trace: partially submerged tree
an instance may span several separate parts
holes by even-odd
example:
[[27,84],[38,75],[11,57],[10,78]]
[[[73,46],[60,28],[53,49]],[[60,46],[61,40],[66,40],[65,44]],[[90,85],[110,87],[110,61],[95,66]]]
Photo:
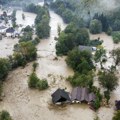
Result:
[[116,75],[114,75],[116,74],[108,71],[103,71],[105,72],[100,72],[99,75],[99,81],[100,83],[103,87],[104,88],[109,92],[111,92],[116,89],[116,88],[118,85],[118,79]]
[[106,60],[106,50],[102,48],[99,48],[96,52],[94,58],[95,62],[98,63],[99,61],[101,68],[101,69],[105,68],[103,67],[103,63],[106,62],[107,58]]
[[94,68],[92,60],[92,56],[90,52],[88,51],[81,51],[77,48],[74,49],[68,53],[68,56],[66,60],[67,64],[72,68],[73,68],[73,70],[78,72],[81,73],[85,73],[92,70]]
[[120,120],[120,110],[118,111],[116,111],[113,118],[111,119],[114,120]]
[[11,116],[10,115],[7,111],[3,110],[4,111],[0,112],[0,120],[12,120]]
[[0,59],[0,80],[2,80],[7,76],[10,69],[10,64],[8,60],[9,59],[1,58]]
[[111,54],[114,60],[114,64],[116,65],[114,65],[115,67],[115,68],[120,65],[120,48],[118,48],[113,50],[112,50]]

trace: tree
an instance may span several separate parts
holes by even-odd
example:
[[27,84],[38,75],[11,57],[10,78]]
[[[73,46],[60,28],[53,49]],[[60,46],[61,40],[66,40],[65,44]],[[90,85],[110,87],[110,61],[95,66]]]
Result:
[[35,73],[32,73],[29,77],[28,86],[31,88],[36,88],[37,86],[37,84],[39,81],[40,80]]
[[100,83],[103,87],[104,88],[109,92],[113,91],[114,90],[115,90],[118,85],[118,79],[114,73],[110,72],[106,71],[108,72],[105,71],[103,73],[102,71],[99,75],[99,81]]
[[22,19],[25,20],[25,16],[26,15],[22,14]]
[[95,19],[91,21],[90,24],[90,32],[93,34],[97,34],[102,32],[102,25],[101,21],[100,21],[96,19]]
[[37,55],[36,49],[35,45],[31,42],[22,42],[21,41],[20,46],[19,52],[24,56],[27,61],[31,61],[36,59]]
[[70,81],[71,85],[75,87],[79,86],[82,87],[87,87],[91,89],[93,85],[93,78],[94,76],[92,72],[91,71],[85,74],[75,73],[73,77],[68,77],[67,80]]
[[85,73],[93,69],[94,68],[92,60],[92,56],[90,52],[86,51],[81,51],[77,48],[74,49],[68,53],[68,56],[66,60],[67,64],[72,68],[73,68],[73,70],[78,72],[81,73]]
[[11,116],[10,115],[7,111],[3,110],[5,111],[0,112],[0,120],[12,120]]
[[113,24],[113,30],[116,31],[120,31],[120,20],[118,19],[116,19]]
[[43,90],[48,88],[48,83],[46,79],[41,79],[43,80],[39,80],[38,84],[37,82],[37,87],[39,90]]
[[120,110],[118,111],[116,111],[113,118],[111,119],[114,120],[119,120],[120,118]]
[[58,28],[58,37],[60,35],[61,31],[61,26],[59,24],[57,30]]
[[95,62],[100,62],[101,68],[101,69],[105,68],[103,66],[103,62],[106,62],[106,50],[102,48],[101,48],[97,50],[94,57]]
[[112,33],[113,42],[117,44],[120,42],[120,31],[117,31]]
[[111,119],[114,120],[120,120],[120,110],[118,111],[116,111],[113,118]]
[[10,64],[8,60],[9,59],[1,58],[0,59],[0,80],[2,80],[7,76],[10,69]]
[[120,48],[119,48],[112,50],[111,54],[114,60],[115,66],[115,68],[120,65]]

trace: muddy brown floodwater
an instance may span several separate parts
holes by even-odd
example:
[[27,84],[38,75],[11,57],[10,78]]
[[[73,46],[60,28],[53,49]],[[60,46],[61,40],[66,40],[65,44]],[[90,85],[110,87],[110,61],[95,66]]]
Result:
[[[1,102],[0,103],[0,110],[6,110],[10,113],[14,120],[67,120],[93,120],[96,115],[97,114],[90,109],[89,109],[88,105],[83,105],[85,104],[79,105],[69,105],[61,107],[56,107],[51,104],[51,93],[55,91],[58,88],[67,88],[68,91],[71,91],[72,88],[69,83],[65,80],[69,75],[73,75],[75,73],[66,65],[65,58],[66,57],[58,57],[58,60],[54,60],[55,56],[56,58],[55,50],[56,52],[55,47],[56,42],[54,39],[55,36],[57,36],[57,28],[58,24],[61,26],[62,30],[66,27],[61,17],[56,14],[52,11],[50,11],[50,15],[51,19],[50,22],[51,30],[50,37],[47,39],[42,40],[38,46],[37,45],[38,53],[38,57],[37,61],[39,65],[36,72],[39,77],[41,78],[45,78],[48,80],[49,84],[50,87],[46,90],[44,91],[32,90],[28,88],[28,76],[31,74],[32,70],[32,63],[26,64],[28,65],[24,68],[19,68],[15,70],[10,72],[4,84],[4,92],[5,96],[3,101]],[[113,107],[109,108],[102,108],[98,111],[98,115],[100,118],[100,120],[110,120],[112,119],[113,111]],[[114,94],[120,94],[119,89],[117,89]],[[116,99],[115,95],[112,99]]]

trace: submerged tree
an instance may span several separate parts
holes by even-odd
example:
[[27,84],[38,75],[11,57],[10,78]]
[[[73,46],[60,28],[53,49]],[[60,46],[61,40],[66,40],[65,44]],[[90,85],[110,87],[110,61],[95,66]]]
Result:
[[106,62],[106,50],[102,48],[101,48],[97,50],[94,57],[95,62],[98,62],[96,63],[100,62],[101,68],[102,70],[103,68],[103,63]]
[[112,50],[111,54],[114,60],[115,68],[120,65],[120,48],[118,48],[113,50]]
[[107,71],[108,72],[105,71],[100,73],[99,74],[99,81],[100,83],[103,87],[104,88],[109,92],[113,91],[114,90],[115,90],[118,85],[118,79],[116,75],[114,74],[116,73],[112,73]]
[[5,111],[0,112],[0,120],[12,120],[11,116],[10,115],[7,111],[3,110]]

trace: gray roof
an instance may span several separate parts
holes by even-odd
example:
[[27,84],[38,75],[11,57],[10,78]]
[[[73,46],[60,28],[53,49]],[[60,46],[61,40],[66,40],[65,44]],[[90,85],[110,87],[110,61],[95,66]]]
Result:
[[95,101],[96,97],[94,93],[93,92],[89,94],[89,102]]
[[79,45],[78,47],[80,51],[88,51],[92,52],[92,50],[93,50],[91,46],[87,46]]
[[53,103],[62,102],[71,101],[69,95],[70,94],[63,89],[58,89],[51,95],[52,97],[52,99]]
[[88,102],[89,100],[88,94],[89,92],[88,88],[82,88],[81,101],[82,102],[84,101]]
[[12,28],[8,28],[6,31],[6,33],[14,33],[15,32],[14,28],[10,27]]
[[85,87],[84,88],[80,87],[77,87],[73,89],[71,93],[71,99],[72,101],[76,100],[82,102],[90,102],[95,101],[96,96],[95,95],[94,93],[89,93],[89,89]]
[[77,87],[73,89],[71,93],[71,100],[76,100],[81,101],[81,97],[82,89],[79,87]]

